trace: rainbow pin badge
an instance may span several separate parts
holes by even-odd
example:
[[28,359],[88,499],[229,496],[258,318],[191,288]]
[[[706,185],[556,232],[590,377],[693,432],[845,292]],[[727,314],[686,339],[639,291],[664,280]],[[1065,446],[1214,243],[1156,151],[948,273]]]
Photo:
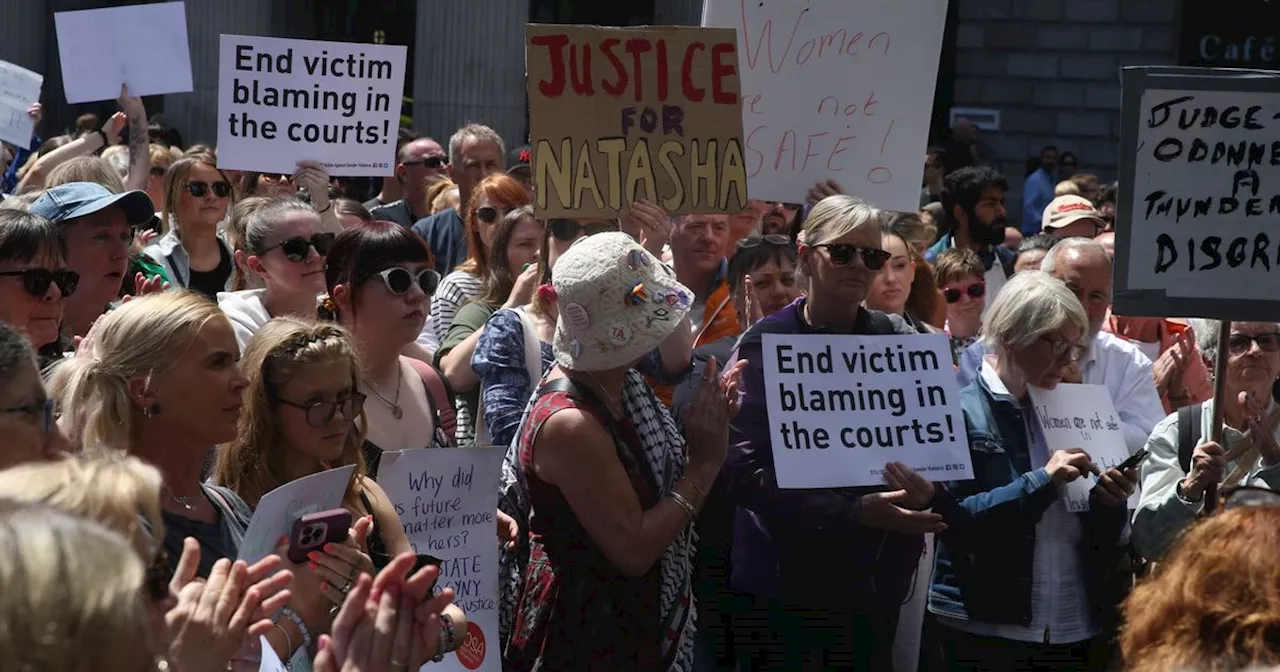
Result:
[[637,282],[624,298],[627,305],[636,306],[643,305],[648,299],[648,295],[643,282]]

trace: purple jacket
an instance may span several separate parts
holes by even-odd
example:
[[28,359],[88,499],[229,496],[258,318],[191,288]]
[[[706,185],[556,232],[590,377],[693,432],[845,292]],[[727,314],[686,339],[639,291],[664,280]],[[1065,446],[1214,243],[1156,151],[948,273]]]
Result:
[[[747,593],[776,598],[791,606],[866,611],[897,610],[908,592],[922,551],[923,536],[889,532],[859,525],[861,496],[884,488],[874,487],[830,489],[781,489],[777,487],[765,395],[761,335],[765,333],[798,334],[814,332],[803,319],[803,298],[753,326],[740,340],[729,365],[741,358],[751,362],[744,371],[742,407],[731,424],[728,456],[721,476],[737,507],[731,563],[730,587]],[[862,308],[855,324],[854,334],[914,333],[910,326],[897,317]]]

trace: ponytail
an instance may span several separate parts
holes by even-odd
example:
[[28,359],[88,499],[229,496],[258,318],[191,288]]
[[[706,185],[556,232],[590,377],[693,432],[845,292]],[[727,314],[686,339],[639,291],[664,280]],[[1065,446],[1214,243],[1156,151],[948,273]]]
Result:
[[54,368],[48,384],[51,397],[55,400],[60,413],[59,425],[78,452],[90,452],[100,450],[128,451],[132,434],[132,406],[126,377],[109,369],[99,357],[83,353],[62,362]]

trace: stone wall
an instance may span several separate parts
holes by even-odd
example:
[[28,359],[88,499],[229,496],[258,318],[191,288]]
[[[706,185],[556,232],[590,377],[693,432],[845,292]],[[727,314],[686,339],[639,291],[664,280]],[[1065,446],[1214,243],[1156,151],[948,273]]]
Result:
[[1097,173],[1105,180],[1115,180],[1118,163],[1120,94],[1119,69],[1128,65],[1174,65],[1176,56],[1176,3],[1172,0],[955,0],[958,10],[955,106],[999,109],[1002,117],[1000,133],[987,133],[984,140],[994,149],[997,166],[1011,182],[1009,198],[1010,218],[1021,217],[1021,190],[1027,159],[1048,143],[1078,154],[1081,171]]

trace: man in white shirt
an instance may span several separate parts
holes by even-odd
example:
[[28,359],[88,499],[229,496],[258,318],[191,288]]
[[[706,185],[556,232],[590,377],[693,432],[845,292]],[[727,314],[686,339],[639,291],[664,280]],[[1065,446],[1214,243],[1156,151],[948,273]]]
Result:
[[[1090,347],[1077,365],[1077,370],[1068,382],[1105,385],[1109,390],[1123,427],[1127,447],[1132,454],[1142,448],[1157,423],[1164,419],[1165,413],[1154,383],[1152,362],[1137,346],[1102,330],[1112,297],[1112,275],[1111,258],[1102,246],[1088,238],[1067,238],[1058,243],[1047,254],[1040,268],[1062,281],[1075,293],[1089,316],[1091,333]],[[980,340],[966,350],[961,359],[958,375],[961,387],[972,383],[985,351]]]

